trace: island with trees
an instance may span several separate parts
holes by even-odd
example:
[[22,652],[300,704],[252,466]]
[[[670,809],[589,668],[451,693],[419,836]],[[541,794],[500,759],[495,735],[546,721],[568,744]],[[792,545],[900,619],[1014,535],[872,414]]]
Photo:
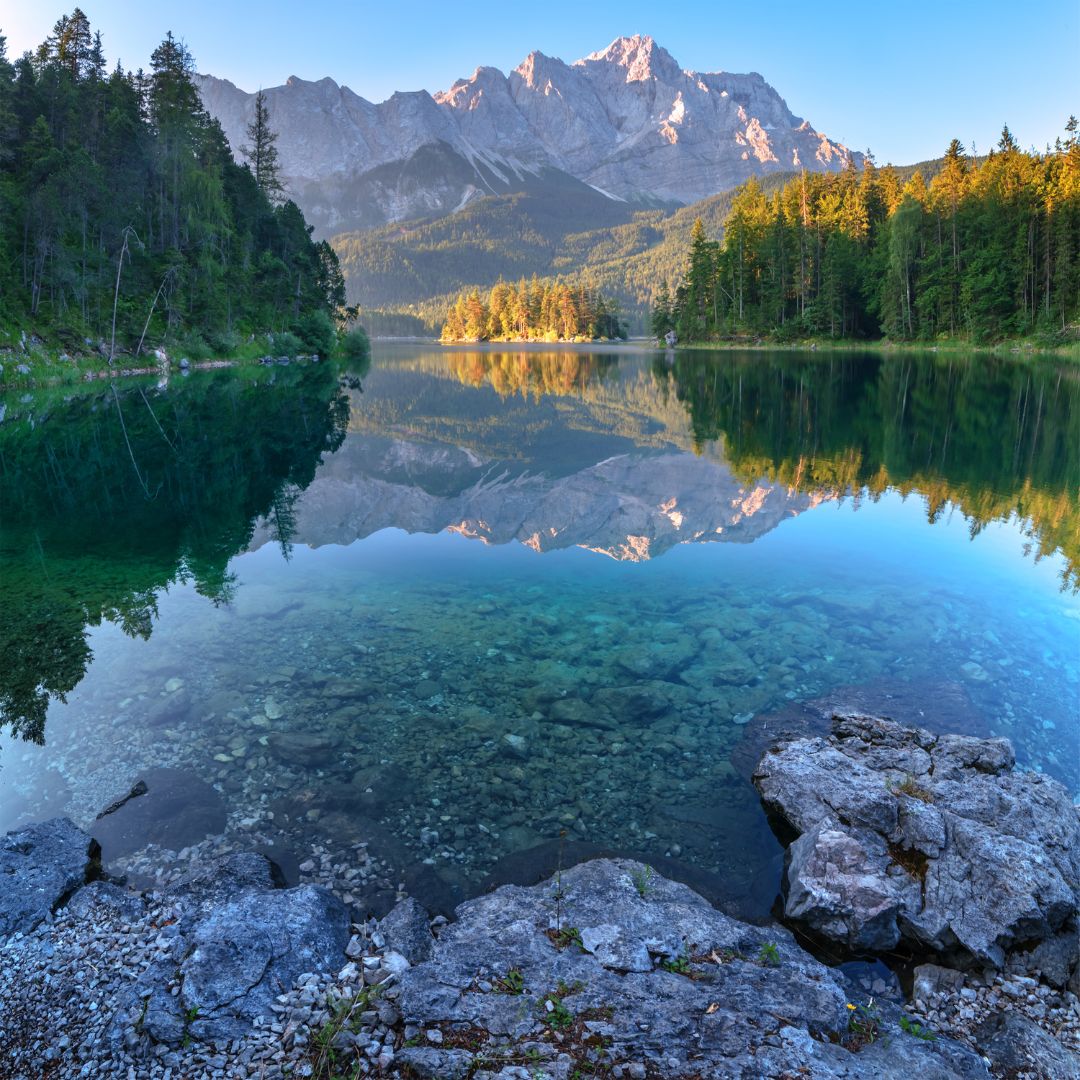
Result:
[[625,338],[617,307],[600,292],[587,284],[566,282],[560,279],[542,280],[535,277],[529,283],[522,279],[515,285],[499,281],[485,297],[476,289],[460,293],[449,309],[440,339],[444,343],[497,341],[584,342]]

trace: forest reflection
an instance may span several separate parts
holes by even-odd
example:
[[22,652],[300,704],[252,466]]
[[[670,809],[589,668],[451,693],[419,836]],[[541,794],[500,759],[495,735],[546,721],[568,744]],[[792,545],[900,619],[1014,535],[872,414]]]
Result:
[[[533,416],[554,427],[548,453],[560,452],[560,473],[586,469],[612,453],[678,449],[719,456],[746,485],[765,478],[803,493],[874,500],[890,489],[922,499],[930,523],[954,506],[965,515],[973,536],[992,522],[1014,521],[1025,534],[1032,557],[1062,554],[1061,588],[1080,588],[1080,370],[979,356],[739,353],[507,349],[413,353],[406,364],[379,363],[371,373],[372,395],[366,371],[340,372],[328,364],[218,371],[164,385],[133,383],[7,401],[0,432],[0,728],[40,743],[49,705],[76,687],[92,659],[87,629],[109,620],[133,636],[150,637],[162,589],[187,582],[214,604],[228,603],[235,589],[229,561],[249,546],[257,521],[267,522],[286,556],[290,554],[297,499],[350,430],[350,410],[364,414],[364,430],[351,438],[398,439],[404,427],[437,441],[441,418],[451,415],[485,469],[519,443]],[[570,398],[590,406],[590,439],[574,441]],[[491,405],[478,406],[484,389],[496,394]],[[544,470],[543,458],[521,466]]]
[[339,447],[347,425],[348,402],[330,365],[214,372],[163,386],[129,384],[66,398],[48,394],[9,409],[0,430],[0,667],[0,720],[15,735],[40,743],[50,697],[63,697],[79,683],[91,659],[86,628],[110,620],[131,636],[150,637],[159,593],[171,585],[187,581],[216,605],[228,601],[234,588],[228,561],[248,544],[256,517],[270,517],[283,547],[290,545],[292,501],[311,480],[322,455]]

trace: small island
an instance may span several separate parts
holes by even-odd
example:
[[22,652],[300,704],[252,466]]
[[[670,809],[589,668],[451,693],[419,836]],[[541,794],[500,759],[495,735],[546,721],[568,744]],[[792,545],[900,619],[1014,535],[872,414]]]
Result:
[[529,284],[522,278],[516,286],[500,281],[492,287],[486,299],[475,289],[460,293],[449,310],[440,337],[442,343],[498,341],[503,342],[590,342],[626,338],[617,307],[599,291],[583,283],[571,283],[558,279],[541,281],[534,276]]

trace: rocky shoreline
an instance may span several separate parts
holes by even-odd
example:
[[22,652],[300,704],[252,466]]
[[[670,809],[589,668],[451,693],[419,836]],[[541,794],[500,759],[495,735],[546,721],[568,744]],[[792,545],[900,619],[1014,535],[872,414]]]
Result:
[[[212,858],[150,892],[102,879],[98,843],[63,818],[35,825],[0,839],[0,1077],[228,1078],[296,1076],[516,1080],[805,1077],[1080,1078],[1080,1010],[1076,948],[1077,810],[1052,780],[1014,770],[1007,742],[931,734],[868,717],[840,716],[828,738],[781,739],[761,758],[754,780],[782,830],[798,833],[788,853],[784,899],[786,924],[751,925],[719,911],[690,889],[631,859],[591,859],[531,887],[505,886],[458,906],[452,919],[432,918],[414,899],[403,899],[380,921],[365,918],[326,888],[306,883],[288,889],[273,862],[255,852]],[[904,984],[878,963],[826,966],[801,944],[804,932],[850,958],[905,953]],[[985,848],[980,865],[957,872],[974,833]],[[884,852],[920,851],[926,860],[876,858]]]

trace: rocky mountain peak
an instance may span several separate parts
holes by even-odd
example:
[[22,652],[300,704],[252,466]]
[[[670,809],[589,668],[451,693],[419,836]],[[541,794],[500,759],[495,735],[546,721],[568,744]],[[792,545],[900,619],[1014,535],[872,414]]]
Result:
[[671,54],[647,35],[632,35],[617,38],[603,50],[595,52],[576,62],[576,67],[585,67],[591,64],[608,64],[626,69],[625,82],[637,82],[655,78],[667,81],[681,74],[681,69]]
[[566,74],[569,68],[563,61],[549,56],[539,51],[533,50],[514,70],[513,74],[519,77],[523,84],[530,89],[536,89],[542,92],[551,88],[553,81]]
[[[564,191],[567,182],[583,183],[616,200],[633,203],[688,203],[719,193],[763,172],[800,169],[840,170],[853,155],[791,113],[780,95],[758,74],[685,72],[671,55],[647,35],[622,36],[571,65],[535,50],[509,75],[483,65],[442,93],[398,92],[382,103],[370,103],[328,78],[313,82],[292,76],[285,85],[266,89],[285,184],[322,235],[394,221],[451,213],[482,197],[552,182]],[[256,98],[223,80],[199,75],[197,82],[207,110],[220,120],[235,152],[244,145]]]

